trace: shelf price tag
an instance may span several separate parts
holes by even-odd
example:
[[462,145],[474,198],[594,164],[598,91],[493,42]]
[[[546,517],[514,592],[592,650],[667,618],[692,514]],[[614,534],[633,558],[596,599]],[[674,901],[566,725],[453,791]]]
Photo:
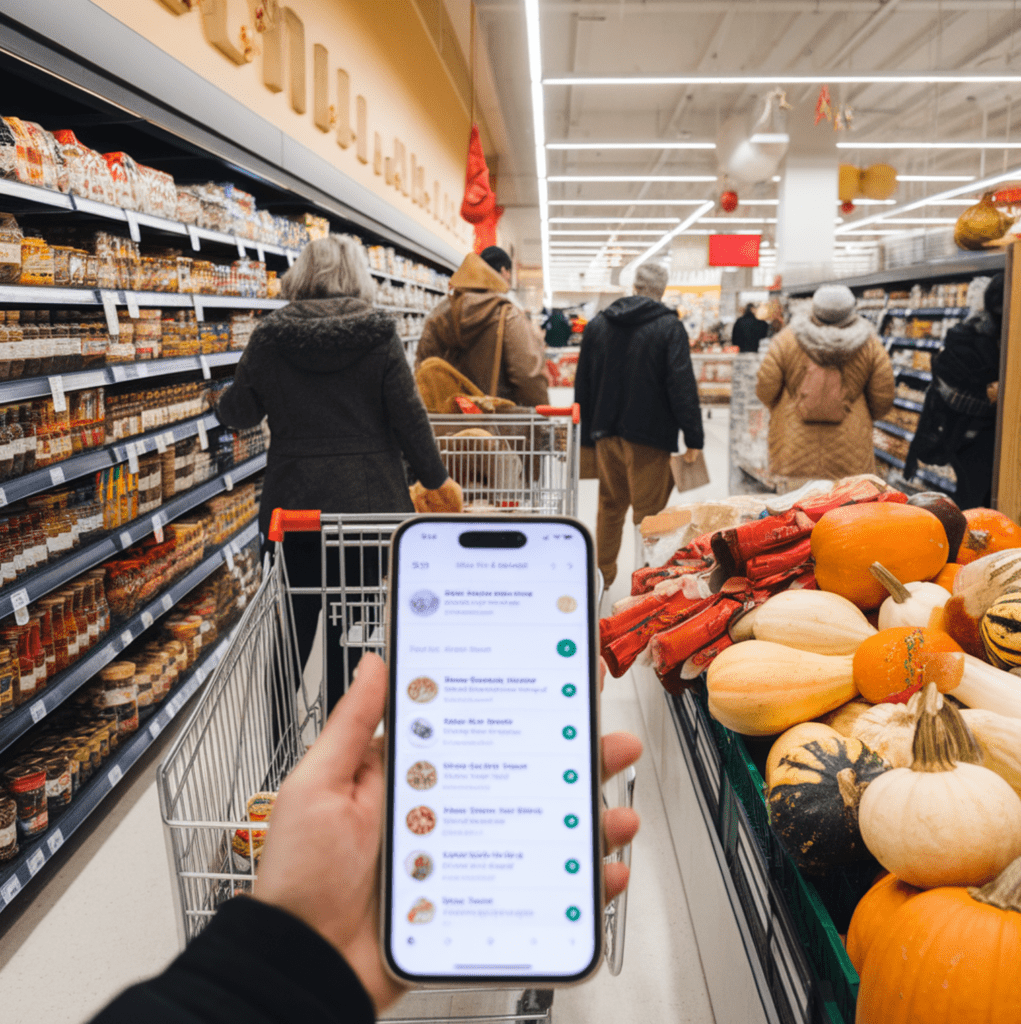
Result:
[[10,903],[20,892],[22,887],[21,883],[17,875],[13,875],[0,889],[0,896],[4,898],[5,905]]
[[114,383],[118,383],[123,382],[127,379],[127,375],[124,366],[116,365],[111,368],[111,371]]
[[131,644],[134,638],[130,629],[121,633],[120,640],[123,648],[125,648]]
[[259,262],[264,263],[265,261],[265,250],[261,244],[256,244],[256,248],[257,258]]
[[233,490],[234,484],[232,474],[229,473],[224,475],[224,481],[225,489],[229,492]]
[[63,379],[61,376],[50,376],[48,379],[53,402],[54,411],[58,413],[66,411],[67,407],[64,390]]
[[55,828],[46,840],[51,856],[63,845],[64,839],[60,828]]
[[173,607],[174,602],[172,597],[169,593],[164,595],[161,600],[161,605],[165,613]]
[[199,296],[195,295],[192,300],[197,322],[204,322],[204,306]]
[[147,629],[153,625],[154,621],[152,614],[148,611],[143,611],[141,614],[141,620],[144,628]]
[[158,720],[153,720],[149,726],[149,731],[153,741],[157,738],[162,730],[162,728]]
[[119,322],[117,314],[117,310],[116,293],[108,290],[101,290],[100,293],[102,303],[107,322],[108,330],[111,335],[119,335]]
[[202,372],[203,378],[207,380],[211,378],[211,372],[209,363],[207,357],[204,355],[199,355],[199,364]]
[[293,267],[295,260],[294,253],[289,250],[286,253],[287,262],[289,267]]
[[136,377],[141,378],[147,377],[149,373],[149,368],[146,362],[138,362],[134,368]]
[[163,433],[156,435],[155,440],[156,449],[158,453],[162,454],[166,452],[168,447],[166,437]]
[[135,212],[130,210],[125,210],[125,213],[131,239],[137,243],[141,241],[138,221]]
[[50,467],[49,473],[52,485],[59,485],[65,481],[64,473],[61,466]]
[[29,602],[28,594],[26,588],[22,588],[11,595],[11,605],[15,612],[15,617],[17,625],[25,625],[29,622],[29,617],[27,609]]
[[234,572],[234,557],[230,547],[227,547],[224,552],[225,560],[229,571]]
[[123,771],[119,765],[116,765],[106,774],[111,788],[115,787],[123,777]]
[[207,450],[209,445],[205,422],[201,419],[197,421],[197,431],[201,450]]
[[47,713],[44,701],[41,699],[32,704],[30,708],[30,714],[34,723],[37,723],[43,719]]
[[197,227],[194,225],[188,224],[187,229],[193,251],[200,251],[200,239]]
[[161,514],[157,513],[151,520],[154,536],[158,544],[162,544],[164,541],[163,518]]
[[119,536],[119,542],[123,550],[129,548],[133,543],[131,535],[128,531],[124,531]]
[[135,443],[129,442],[126,446],[126,450],[129,472],[133,475],[138,475],[139,471],[139,467],[138,452]]
[[30,874],[33,878],[45,864],[46,858],[44,851],[40,848],[37,848],[26,862]]
[[137,296],[132,292],[125,292],[126,305],[130,319],[139,319],[139,308]]
[[247,253],[245,244],[240,237],[235,236],[235,241],[238,253],[240,259],[246,259]]
[[7,500],[6,495],[3,489],[4,488],[0,488],[0,507],[7,506]]

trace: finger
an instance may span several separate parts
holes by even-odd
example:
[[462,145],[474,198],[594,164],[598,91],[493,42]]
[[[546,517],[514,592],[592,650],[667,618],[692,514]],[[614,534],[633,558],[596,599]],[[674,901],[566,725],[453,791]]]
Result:
[[609,903],[627,887],[630,872],[627,866],[619,862],[613,862],[604,865],[604,880],[605,902]]
[[365,760],[368,747],[384,713],[388,689],[388,678],[386,665],[378,655],[366,651],[359,662],[352,683],[327,720],[313,750],[328,763],[329,769],[335,780],[345,782],[353,780]]
[[632,841],[639,831],[640,825],[640,819],[636,812],[630,808],[619,807],[609,809],[603,813],[603,828],[606,847],[606,853],[611,853]]
[[615,732],[603,736],[602,743],[603,782],[605,782],[619,772],[636,763],[642,754],[643,746],[640,740],[632,734],[627,732]]

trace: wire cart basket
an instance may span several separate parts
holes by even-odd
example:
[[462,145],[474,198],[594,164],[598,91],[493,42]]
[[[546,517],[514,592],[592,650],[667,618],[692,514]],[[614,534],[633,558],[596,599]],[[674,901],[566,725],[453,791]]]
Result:
[[[320,732],[326,714],[326,674],[339,671],[347,681],[363,652],[386,653],[387,559],[391,535],[407,515],[335,515],[276,511],[270,533],[277,550],[228,650],[158,770],[157,782],[175,889],[180,937],[184,943],[200,932],[223,901],[252,891],[267,825],[259,826],[259,794],[276,790]],[[281,549],[284,531],[320,532],[323,585],[315,588],[290,586]],[[323,671],[318,679],[303,678],[295,638],[295,600],[316,601],[323,616],[320,643]],[[423,1015],[422,1020],[550,1021],[552,993],[530,990],[521,997],[516,1013],[481,1017]],[[605,952],[609,970],[618,975],[623,964],[626,892],[607,905],[604,916]],[[604,786],[604,804],[631,806],[635,776],[633,767]],[[608,858],[630,864],[629,846]],[[331,628],[340,641],[331,651],[327,639]]]
[[568,407],[541,406],[496,414],[429,414],[441,457],[449,474],[463,488],[466,511],[577,515],[580,456],[580,408],[576,403]]

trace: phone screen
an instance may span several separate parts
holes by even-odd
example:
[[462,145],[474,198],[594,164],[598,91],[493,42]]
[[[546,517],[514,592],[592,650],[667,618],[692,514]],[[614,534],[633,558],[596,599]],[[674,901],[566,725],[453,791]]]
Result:
[[592,540],[574,520],[474,518],[412,520],[395,534],[391,581],[389,753],[390,781],[384,879],[384,943],[391,968],[400,976],[423,982],[483,978],[576,980],[597,965],[602,924],[597,715]]

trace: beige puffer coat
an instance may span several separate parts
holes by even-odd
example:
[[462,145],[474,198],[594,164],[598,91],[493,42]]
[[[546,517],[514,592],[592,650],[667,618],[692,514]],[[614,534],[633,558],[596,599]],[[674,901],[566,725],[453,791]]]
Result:
[[[777,475],[810,479],[837,479],[845,476],[875,472],[872,431],[873,420],[883,417],[892,406],[895,387],[894,376],[889,357],[866,319],[859,317],[847,327],[824,325],[802,313],[774,338],[760,368],[757,380],[756,396],[770,409],[769,441],[770,471]],[[812,359],[822,366],[838,366],[841,371],[843,396],[849,411],[841,424],[803,422],[796,408],[796,397]]]

